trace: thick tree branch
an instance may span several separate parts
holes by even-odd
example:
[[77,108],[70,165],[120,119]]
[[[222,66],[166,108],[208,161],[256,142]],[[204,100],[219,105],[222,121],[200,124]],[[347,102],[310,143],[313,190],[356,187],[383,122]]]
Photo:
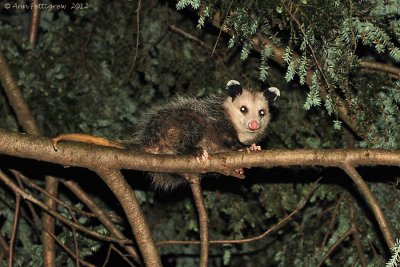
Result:
[[144,217],[134,192],[120,172],[114,168],[109,168],[107,164],[98,164],[98,167],[96,171],[115,195],[119,201],[126,215],[144,260],[146,266],[162,266],[160,257],[158,253],[150,231]]
[[237,169],[244,167],[263,167],[268,168],[278,166],[311,166],[340,167],[346,163],[355,166],[370,166],[381,165],[400,166],[400,151],[379,149],[329,149],[323,150],[309,149],[287,150],[272,150],[256,151],[251,153],[243,152],[231,152],[212,155],[211,159],[204,164],[200,164],[194,156],[186,155],[179,156],[173,155],[157,155],[144,153],[140,151],[124,150],[79,143],[63,143],[58,145],[58,151],[53,150],[52,139],[7,131],[0,129],[0,154],[45,161],[68,166],[78,166],[95,170],[100,166],[111,166],[117,169],[131,169],[147,171],[185,173],[196,173],[213,172],[226,173],[226,168]]
[[[16,115],[18,122],[22,129],[28,133],[36,135],[40,135],[40,131],[35,119],[30,111],[29,107],[26,102],[7,62],[1,50],[0,52],[0,80],[8,99],[9,103],[12,107]],[[53,238],[48,234],[49,232],[54,233],[55,225],[54,218],[43,212],[42,217],[43,228],[48,231],[42,231],[43,254],[44,260],[44,266],[48,266],[50,267],[55,266],[55,246]],[[57,195],[57,182],[56,178],[50,176],[46,176],[45,181],[45,189],[51,194],[55,196]],[[52,209],[56,209],[56,202],[50,198],[46,198],[46,204]]]
[[[400,166],[400,151],[395,151],[375,149],[355,149],[321,150],[304,149],[300,150],[276,150],[258,151],[250,153],[244,152],[234,152],[212,155],[211,159],[204,164],[198,162],[194,156],[156,155],[133,151],[104,147],[97,147],[92,145],[79,143],[64,143],[59,145],[58,151],[53,151],[52,140],[44,137],[24,135],[19,133],[11,133],[0,129],[0,153],[14,156],[51,162],[68,166],[75,166],[86,167],[99,173],[115,194],[119,193],[118,198],[122,204],[130,203],[126,211],[132,227],[136,224],[131,217],[135,215],[140,216],[132,203],[134,194],[119,172],[111,170],[128,169],[151,171],[185,173],[194,173],[213,172],[226,173],[227,169],[238,169],[244,167],[258,167],[291,166],[295,165],[310,166],[341,167],[346,171],[356,184],[362,195],[370,206],[381,228],[382,232],[389,247],[394,243],[388,224],[376,200],[362,179],[354,170],[354,166],[367,165],[385,165]],[[136,236],[137,230],[133,230],[138,241],[142,238],[151,241],[151,235]],[[109,170],[98,170],[99,166],[108,166]]]
[[[117,228],[104,210],[98,207],[91,197],[86,194],[81,188],[78,184],[72,181],[63,181],[62,184],[66,186],[70,190],[91,210],[102,223],[110,232],[113,236],[119,239],[127,239],[127,237]],[[124,246],[125,249],[135,262],[140,263],[141,261],[139,256],[133,246]]]
[[362,178],[359,174],[354,167],[347,163],[342,165],[342,169],[347,173],[356,185],[359,191],[363,197],[370,207],[378,223],[382,233],[389,248],[393,247],[395,243],[393,236],[390,230],[389,223],[384,214],[375,197]]

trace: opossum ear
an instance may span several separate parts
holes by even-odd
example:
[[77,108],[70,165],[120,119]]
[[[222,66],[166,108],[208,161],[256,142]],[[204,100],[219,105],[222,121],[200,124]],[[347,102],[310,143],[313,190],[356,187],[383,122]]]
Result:
[[227,93],[232,99],[232,101],[238,96],[242,94],[243,88],[239,82],[235,80],[231,80],[227,83],[226,87]]
[[280,97],[280,90],[278,88],[274,87],[269,87],[269,88],[264,90],[263,93],[265,98],[270,106],[274,104],[276,100]]

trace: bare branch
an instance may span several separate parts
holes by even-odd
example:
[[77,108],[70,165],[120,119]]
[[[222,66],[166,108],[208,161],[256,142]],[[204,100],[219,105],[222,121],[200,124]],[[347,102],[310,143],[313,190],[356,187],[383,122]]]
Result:
[[[208,242],[211,244],[237,244],[248,243],[263,239],[269,234],[285,225],[288,222],[298,213],[303,209],[306,204],[318,187],[318,183],[321,179],[320,177],[313,185],[311,189],[304,198],[293,211],[260,235],[254,237],[236,240],[212,240]],[[189,241],[171,240],[166,241],[161,241],[157,242],[157,245],[165,245],[176,244],[180,245],[195,244],[199,244],[201,241]]]
[[[23,129],[25,131],[31,134],[40,135],[40,131],[35,119],[30,111],[29,107],[26,102],[9,66],[1,50],[0,52],[0,79],[9,102],[15,113],[19,124]],[[54,241],[48,233],[49,232],[53,233],[55,228],[55,223],[53,218],[44,212],[42,215],[42,219],[43,227],[48,231],[42,231],[43,254],[44,262],[44,266],[48,266],[50,267],[55,266],[55,250]],[[45,181],[45,188],[50,194],[57,195],[57,181],[54,177],[46,176]],[[46,204],[52,209],[56,209],[56,202],[49,198],[46,199]],[[39,13],[37,13],[35,17],[37,24],[32,27],[38,27]]]
[[[72,181],[62,181],[62,183],[78,197],[96,216],[110,232],[113,236],[119,239],[128,239],[113,223],[111,219],[105,211],[98,207],[91,197],[86,194],[81,188],[78,184]],[[132,246],[124,246],[125,249],[129,254],[135,262],[140,263],[140,258],[136,251],[136,249]]]
[[157,250],[149,229],[134,192],[122,175],[118,170],[107,168],[108,164],[98,164],[100,167],[96,170],[99,175],[109,187],[119,201],[127,217],[136,240],[145,262],[146,266],[162,266],[160,257]]
[[[121,245],[126,244],[132,242],[129,240],[123,240],[117,239],[99,234],[95,232],[89,230],[83,226],[79,224],[72,222],[63,216],[59,214],[42,202],[35,198],[31,195],[20,188],[9,178],[2,172],[0,170],[0,181],[4,182],[14,193],[21,195],[22,198],[29,201],[38,206],[46,212],[52,216],[58,219],[62,222],[69,226],[74,228],[88,235],[98,239],[121,244]],[[50,232],[48,232],[49,236],[52,238]],[[47,229],[44,230],[47,231]]]
[[370,207],[378,223],[387,245],[390,248],[394,246],[395,242],[392,234],[390,230],[389,223],[384,214],[378,202],[373,194],[355,168],[349,164],[343,164],[342,169],[346,172],[356,185],[358,190],[362,195],[365,200]]
[[204,199],[201,187],[199,175],[185,175],[186,179],[189,180],[193,196],[197,210],[199,218],[200,238],[200,267],[204,267],[208,266],[209,244],[208,220],[208,216],[204,201]]
[[13,257],[14,247],[15,241],[17,234],[17,230],[19,218],[20,202],[21,196],[18,194],[16,194],[16,205],[13,224],[12,233],[9,246],[9,265],[7,266],[12,267],[13,265],[13,261],[12,263]]
[[34,7],[32,10],[30,23],[30,27],[28,36],[29,42],[33,48],[34,46],[35,48],[37,41],[38,32],[40,20],[40,11],[41,11],[39,7],[40,1],[38,0],[33,0],[32,3]]

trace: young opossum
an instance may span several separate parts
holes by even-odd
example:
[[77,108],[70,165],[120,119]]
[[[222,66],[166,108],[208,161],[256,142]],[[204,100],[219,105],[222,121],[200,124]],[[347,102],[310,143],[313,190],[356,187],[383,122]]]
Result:
[[[148,153],[159,154],[194,154],[203,158],[209,154],[218,153],[243,148],[254,144],[265,137],[270,118],[269,107],[280,95],[280,91],[274,87],[258,92],[244,89],[238,81],[232,80],[227,83],[226,90],[226,95],[199,99],[188,97],[177,97],[164,104],[153,107],[145,114],[137,126],[137,131],[128,145],[142,149]],[[166,190],[172,189],[185,182],[182,176],[176,174],[152,173],[154,187]]]
[[[270,121],[269,107],[280,95],[279,89],[271,87],[263,91],[255,91],[244,89],[238,81],[232,80],[227,83],[225,95],[198,99],[190,97],[176,97],[165,103],[151,108],[148,112],[144,114],[136,127],[137,131],[129,141],[122,147],[140,149],[151,154],[194,154],[204,160],[208,154],[212,154],[245,148],[247,146],[255,147],[255,143],[264,138]],[[159,173],[151,173],[153,185],[164,190],[171,190],[187,181],[183,177],[177,174]],[[63,140],[74,140],[121,148],[120,144],[106,143],[102,140],[84,140],[77,136],[71,138],[66,135],[53,139],[54,144]]]

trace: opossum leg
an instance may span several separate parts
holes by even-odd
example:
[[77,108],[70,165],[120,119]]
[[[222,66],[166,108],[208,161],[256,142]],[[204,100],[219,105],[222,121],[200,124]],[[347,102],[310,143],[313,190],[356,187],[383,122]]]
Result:
[[206,150],[201,147],[197,147],[196,149],[197,149],[196,155],[196,159],[198,163],[202,164],[203,168],[205,168],[209,159],[209,154]]

